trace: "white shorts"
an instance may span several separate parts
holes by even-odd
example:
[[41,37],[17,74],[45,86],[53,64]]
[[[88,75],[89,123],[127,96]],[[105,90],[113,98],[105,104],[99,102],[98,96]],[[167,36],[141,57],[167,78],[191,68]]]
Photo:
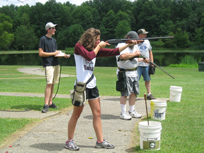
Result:
[[45,69],[45,75],[47,83],[48,84],[55,84],[59,83],[59,77],[60,73],[59,75],[60,69],[60,65],[56,65],[58,66],[46,66]]

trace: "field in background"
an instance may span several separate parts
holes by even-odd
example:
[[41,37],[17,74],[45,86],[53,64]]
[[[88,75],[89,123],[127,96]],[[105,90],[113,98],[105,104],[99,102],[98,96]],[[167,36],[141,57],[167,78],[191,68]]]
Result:
[[[169,98],[170,92],[170,86],[181,86],[183,89],[180,103],[172,102],[168,102],[167,105],[166,120],[162,121],[161,148],[160,152],[170,153],[175,152],[194,152],[198,153],[203,151],[204,137],[204,124],[203,119],[204,115],[203,98],[204,98],[203,94],[204,90],[203,81],[204,72],[199,72],[197,68],[163,67],[162,68],[176,78],[174,80],[156,67],[156,74],[152,76],[151,84],[152,94],[157,98]],[[38,78],[40,76],[34,75],[24,74],[17,71],[18,68],[27,66],[0,66],[0,92],[14,92],[37,93],[44,93],[45,83],[44,77]],[[116,78],[116,67],[95,67],[94,73],[97,79],[97,85],[102,96],[121,96],[115,89]],[[27,99],[7,96],[0,96],[1,109],[14,109],[13,105],[8,105],[13,101],[18,100],[16,104],[15,110],[18,109],[17,105],[25,105],[25,101],[33,105],[37,105],[32,109],[40,110],[40,104],[35,101],[43,101],[43,98],[36,99],[31,97]],[[59,94],[69,94],[69,92],[73,87],[76,77],[70,77],[68,78],[61,78]],[[3,138],[9,136],[2,123],[10,125],[6,129],[12,128],[15,123],[12,119],[6,120],[0,119],[0,134]],[[75,75],[75,67],[63,66],[62,69],[62,73],[65,74]],[[140,81],[140,93],[139,97],[143,97],[143,95],[146,91],[142,78]],[[139,146],[135,144],[135,152],[144,152],[139,150]],[[29,124],[29,120],[23,119],[22,123]],[[19,128],[23,127],[18,125],[13,132]],[[134,134],[139,137],[137,129]],[[62,98],[62,102],[66,103]]]

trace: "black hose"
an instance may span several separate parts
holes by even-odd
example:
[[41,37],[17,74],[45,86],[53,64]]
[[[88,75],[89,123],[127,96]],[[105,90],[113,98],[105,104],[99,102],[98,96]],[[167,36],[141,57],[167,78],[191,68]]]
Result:
[[61,76],[62,64],[62,60],[61,58],[60,69],[60,73],[58,86],[57,90],[54,97],[51,99],[54,100],[58,92],[60,83]]

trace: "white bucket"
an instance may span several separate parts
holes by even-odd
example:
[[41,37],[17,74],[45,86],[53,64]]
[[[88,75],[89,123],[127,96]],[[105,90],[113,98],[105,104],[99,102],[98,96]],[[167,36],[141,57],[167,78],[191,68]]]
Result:
[[170,101],[173,102],[180,102],[181,99],[182,87],[176,86],[170,86]]
[[165,100],[161,100],[157,99],[155,100],[151,100],[151,105],[150,103],[151,107],[151,118],[157,120],[165,120],[166,110],[167,105],[167,101]]
[[140,135],[140,149],[147,150],[160,150],[160,145],[161,141],[160,143],[161,133],[162,127],[160,122],[154,121],[149,121],[149,126],[147,121],[141,121],[143,122],[139,122],[138,131],[139,129]]

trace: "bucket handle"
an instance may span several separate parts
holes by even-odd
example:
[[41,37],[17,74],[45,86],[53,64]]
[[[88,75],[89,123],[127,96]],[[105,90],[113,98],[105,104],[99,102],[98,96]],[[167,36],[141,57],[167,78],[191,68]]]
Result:
[[159,140],[157,139],[161,136],[159,136],[156,138],[146,138],[140,134],[140,136],[144,139],[148,141]]
[[176,96],[178,94],[174,94],[170,93],[171,96]]

